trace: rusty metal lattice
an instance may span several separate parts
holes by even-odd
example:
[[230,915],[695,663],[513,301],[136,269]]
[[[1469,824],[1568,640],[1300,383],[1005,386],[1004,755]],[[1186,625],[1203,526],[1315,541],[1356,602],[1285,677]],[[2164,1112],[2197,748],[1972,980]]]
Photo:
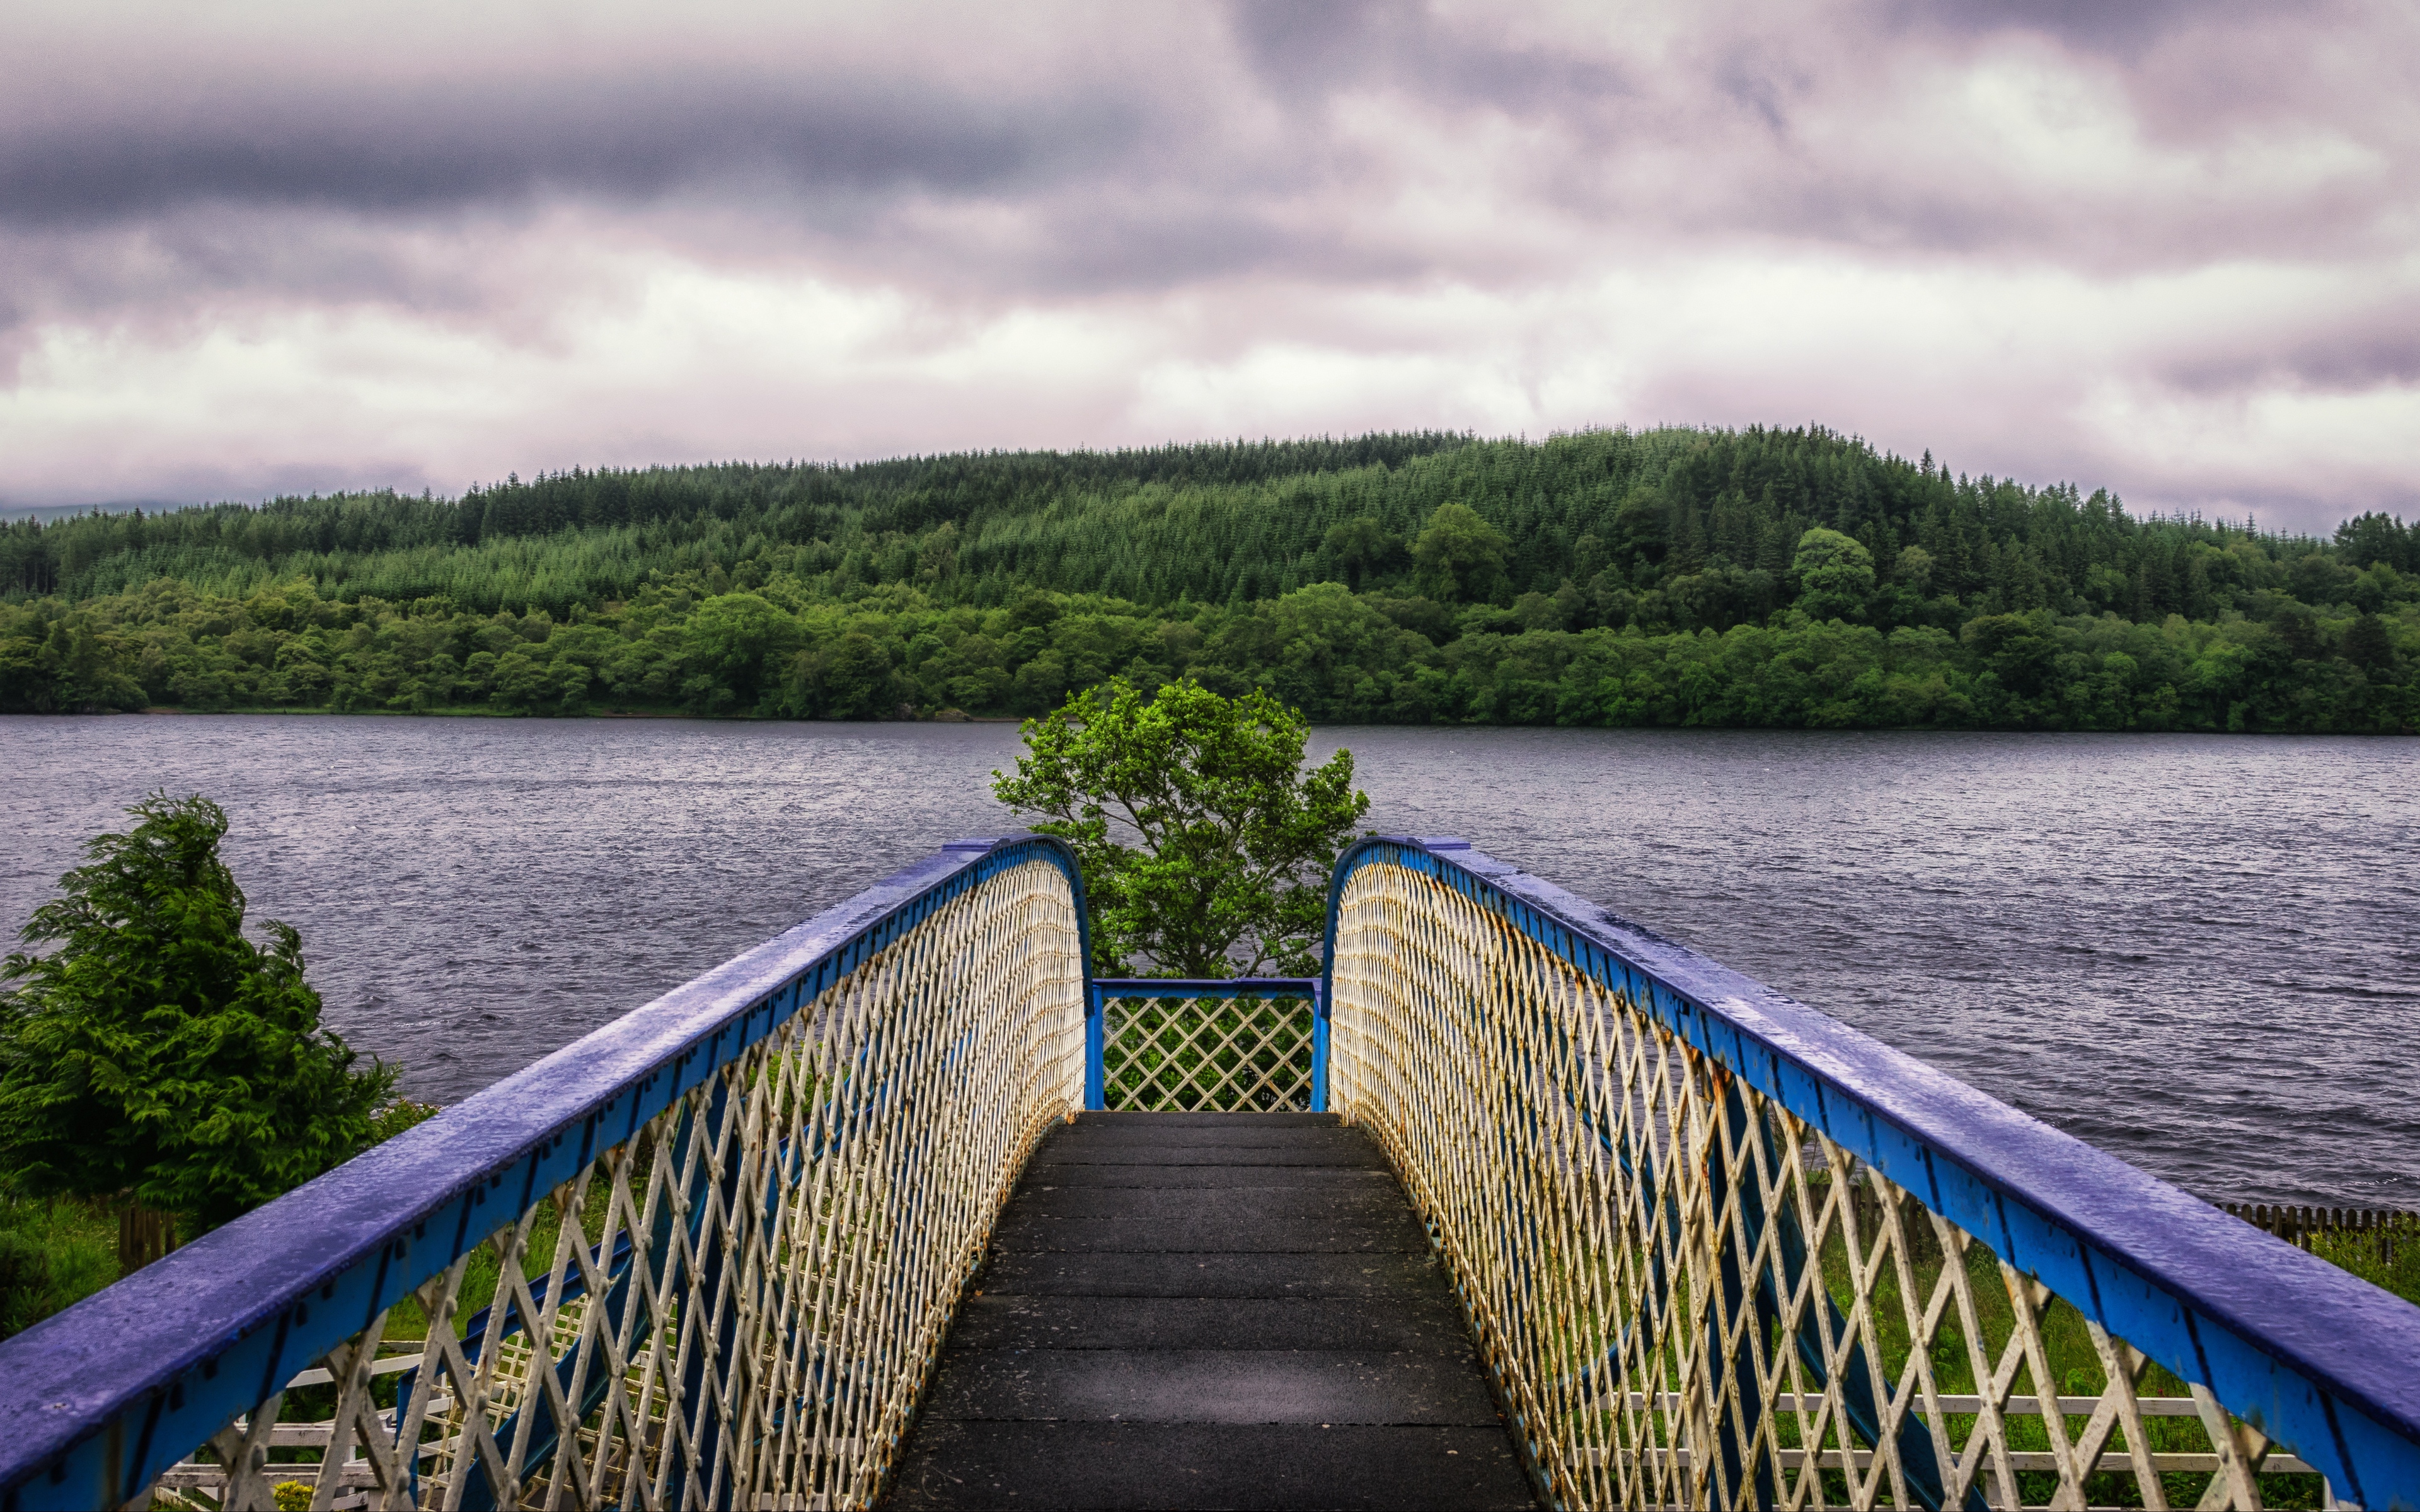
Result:
[[1314,1007],[1308,995],[1277,997],[1133,997],[1109,999],[1103,1007],[1102,1068],[1106,1107],[1115,1111],[1301,1112],[1313,1106]]
[[[859,1506],[874,1500],[963,1286],[1028,1151],[1048,1124],[1081,1106],[1084,988],[1076,900],[1061,868],[1036,860],[1002,871],[943,904],[624,1140],[521,1211],[321,1362],[336,1396],[333,1415],[310,1426],[280,1422],[292,1390],[270,1397],[155,1483],[163,1504],[266,1508],[277,1481],[309,1482],[315,1507]],[[273,1449],[317,1446],[318,1464],[275,1462]],[[493,1288],[493,1303],[465,1317],[467,1289]],[[379,1360],[400,1338],[411,1359]],[[383,1406],[373,1382],[397,1387]]]
[[1332,930],[1331,1106],[1381,1140],[1448,1262],[1534,1469],[1558,1504],[1575,1507],[2169,1506],[2258,1506],[2263,1475],[2309,1472],[2196,1386],[2174,1380],[1960,1227],[1674,1033],[1666,1019],[1584,974],[1467,887],[1410,865],[1371,859],[1344,877]]

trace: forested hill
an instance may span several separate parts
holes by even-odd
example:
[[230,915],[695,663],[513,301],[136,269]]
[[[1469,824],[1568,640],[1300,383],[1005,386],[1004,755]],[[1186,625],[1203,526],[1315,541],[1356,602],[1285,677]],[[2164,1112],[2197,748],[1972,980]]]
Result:
[[1109,674],[1271,687],[1323,719],[2402,730],[2420,722],[2420,528],[2370,513],[2322,539],[2268,534],[2237,523],[2132,517],[2107,493],[1962,476],[1823,430],[1589,432],[1534,443],[1432,433],[1106,453],[954,455],[848,466],[756,465],[573,472],[473,489],[458,501],[376,493],[7,525],[0,538],[0,706],[477,708],[557,712],[610,707],[813,717],[1034,711],[1067,687]]
[[[166,576],[215,594],[240,596],[262,583],[308,575],[328,597],[411,599],[442,594],[471,609],[543,607],[554,612],[631,592],[652,573],[755,562],[763,573],[832,574],[874,583],[908,558],[1001,532],[999,566],[1014,574],[1021,555],[1015,523],[1047,517],[1062,529],[1109,528],[1137,504],[1162,515],[1169,501],[1218,535],[1220,517],[1267,516],[1271,502],[1293,502],[1293,486],[1343,477],[1383,477],[1419,459],[1475,445],[1468,436],[1428,433],[1331,440],[1208,444],[1109,453],[966,454],[848,465],[747,464],[566,473],[472,489],[457,501],[373,492],[189,509],[169,514],[89,516],[46,527],[12,523],[0,548],[0,584],[11,594],[96,597]],[[1064,564],[1076,579],[1101,567],[1078,556]],[[1254,544],[1264,553],[1284,549],[1290,531]],[[1070,580],[1047,587],[1095,592],[1106,582]]]

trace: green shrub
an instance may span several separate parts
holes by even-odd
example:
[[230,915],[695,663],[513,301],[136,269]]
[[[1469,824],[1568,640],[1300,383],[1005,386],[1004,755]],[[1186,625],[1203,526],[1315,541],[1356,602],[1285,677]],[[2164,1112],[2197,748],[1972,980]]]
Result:
[[381,1143],[436,1116],[442,1109],[439,1105],[398,1099],[378,1111],[372,1120],[372,1144]]

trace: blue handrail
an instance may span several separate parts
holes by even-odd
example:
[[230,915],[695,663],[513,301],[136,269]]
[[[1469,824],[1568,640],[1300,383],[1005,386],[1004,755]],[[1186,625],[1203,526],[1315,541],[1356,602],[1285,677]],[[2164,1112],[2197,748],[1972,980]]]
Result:
[[1073,890],[1085,960],[1091,959],[1080,877],[1074,853],[1054,838],[1019,836],[955,841],[851,899],[671,992],[412,1129],[0,1345],[0,1512],[121,1505],[191,1447],[254,1406],[541,1196],[635,1132],[944,904],[1007,869],[1036,859],[1057,866]]
[[2368,1507],[2420,1506],[2420,1309],[2332,1265],[1735,971],[1451,838],[1374,837],[1341,856],[1331,884],[1326,957],[1333,970],[1339,902],[1355,872],[1375,863],[1404,867],[1451,888],[1554,953],[1577,974],[1626,997],[1681,1041],[1815,1128],[2185,1381],[2208,1388],[2227,1410],[2327,1475],[2338,1496]]

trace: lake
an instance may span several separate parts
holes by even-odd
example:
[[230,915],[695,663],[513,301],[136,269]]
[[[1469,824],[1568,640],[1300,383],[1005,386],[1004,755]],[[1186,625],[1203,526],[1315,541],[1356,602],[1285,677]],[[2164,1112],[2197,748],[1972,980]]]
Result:
[[[1353,748],[1379,832],[1455,835],[1721,960],[2211,1199],[2420,1208],[2420,742],[2324,738],[1488,730],[1325,729],[1314,749]],[[952,839],[1016,828],[986,785],[1019,748],[1014,726],[163,716],[0,720],[0,918],[13,933],[93,836],[150,787],[209,794],[231,813],[226,855],[258,918],[296,924],[331,1023],[359,1047],[401,1063],[412,1095],[454,1102]]]

